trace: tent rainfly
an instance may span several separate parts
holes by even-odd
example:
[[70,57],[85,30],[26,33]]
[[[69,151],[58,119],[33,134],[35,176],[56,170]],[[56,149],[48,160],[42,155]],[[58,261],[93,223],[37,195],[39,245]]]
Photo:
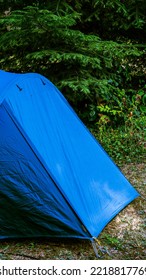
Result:
[[92,240],[97,237],[110,220],[114,217],[127,205],[139,195],[139,194],[128,181],[78,117],[67,101],[56,87],[47,79],[42,75],[33,73],[23,74],[19,74],[9,73],[1,70],[0,73],[0,239],[14,238],[53,237],[76,238]]

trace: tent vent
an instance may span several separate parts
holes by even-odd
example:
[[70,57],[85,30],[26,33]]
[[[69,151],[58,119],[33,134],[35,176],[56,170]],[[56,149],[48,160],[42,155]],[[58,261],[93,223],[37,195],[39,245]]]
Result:
[[41,78],[41,80],[43,84],[43,85],[47,85],[46,84]]
[[20,92],[21,90],[22,92],[22,87],[21,89],[19,85],[18,87],[17,83],[16,85]]

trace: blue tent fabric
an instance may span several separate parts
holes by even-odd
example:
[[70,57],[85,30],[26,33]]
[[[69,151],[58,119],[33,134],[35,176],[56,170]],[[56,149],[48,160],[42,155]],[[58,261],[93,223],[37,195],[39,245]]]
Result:
[[134,189],[114,163],[78,117],[67,101],[57,88],[46,78],[38,74],[17,74],[0,71],[0,182],[0,239],[23,237],[61,237],[90,239],[97,237],[110,220],[114,217],[127,205],[140,194]]

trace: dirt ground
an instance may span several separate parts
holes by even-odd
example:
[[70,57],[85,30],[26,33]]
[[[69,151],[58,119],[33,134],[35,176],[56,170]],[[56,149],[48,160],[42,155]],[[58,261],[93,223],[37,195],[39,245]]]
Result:
[[[127,178],[143,197],[139,197],[130,204],[113,219],[105,228],[100,235],[97,243],[98,253],[101,259],[105,260],[108,259],[119,259],[124,260],[129,259],[146,260],[146,173],[145,164],[129,164],[123,166],[121,169]],[[97,258],[92,247],[91,242],[78,240],[51,240],[47,239],[47,240],[42,239],[36,240],[31,240],[0,241],[0,259],[7,260],[30,260],[28,259],[49,260],[96,260]]]

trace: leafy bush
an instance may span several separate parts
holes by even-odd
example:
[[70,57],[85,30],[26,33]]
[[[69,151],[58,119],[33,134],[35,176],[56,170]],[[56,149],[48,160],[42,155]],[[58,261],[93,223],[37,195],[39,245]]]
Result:
[[99,130],[91,130],[92,132],[98,140],[102,145],[106,151],[115,162],[119,165],[124,164],[122,163],[139,162],[144,162],[145,160],[145,155],[146,141],[145,143],[146,135],[146,117],[142,117],[138,119],[136,118],[129,118],[127,122],[122,126],[114,129],[112,128],[105,129],[105,126],[101,126],[100,125]]
[[[145,54],[145,49],[127,39],[122,40],[116,39],[117,41],[101,39],[93,27],[93,22],[97,21],[99,26],[98,16],[101,16],[98,10],[103,11],[101,3],[105,1],[93,1],[93,4],[86,0],[85,8],[82,0],[80,4],[75,0],[71,5],[70,1],[54,1],[52,5],[49,1],[44,1],[43,6],[39,0],[32,6],[27,6],[20,1],[22,9],[18,10],[18,1],[15,1],[14,5],[17,9],[1,16],[0,23],[1,28],[0,35],[0,61],[1,67],[5,70],[17,72],[38,72],[48,77],[51,81],[55,83],[64,94],[85,123],[91,126],[97,123],[108,124],[113,127],[119,125],[124,124],[130,114],[139,116],[144,111],[145,89],[144,69],[138,66]],[[126,14],[126,8],[118,1],[109,1],[105,4],[106,8],[106,14],[112,23],[113,17],[109,13],[118,7],[118,12],[119,16],[123,10]],[[115,31],[121,19],[117,17],[117,25],[113,27]],[[91,18],[88,14],[90,10],[86,8],[91,6]],[[106,23],[106,18],[104,18],[104,26]],[[88,24],[92,22],[92,26]],[[87,17],[85,21],[85,14]]]
[[146,98],[145,63],[146,51],[145,42],[146,18],[145,14],[146,4],[142,1],[129,0],[124,3],[119,0],[109,1],[100,0],[91,1],[87,0],[47,1],[5,1],[1,0],[0,37],[0,68],[13,72],[38,72],[49,78],[63,93],[84,122],[90,127],[99,127],[99,131],[104,128],[110,130],[120,126],[126,126],[130,118],[134,119],[142,117],[145,113]]

